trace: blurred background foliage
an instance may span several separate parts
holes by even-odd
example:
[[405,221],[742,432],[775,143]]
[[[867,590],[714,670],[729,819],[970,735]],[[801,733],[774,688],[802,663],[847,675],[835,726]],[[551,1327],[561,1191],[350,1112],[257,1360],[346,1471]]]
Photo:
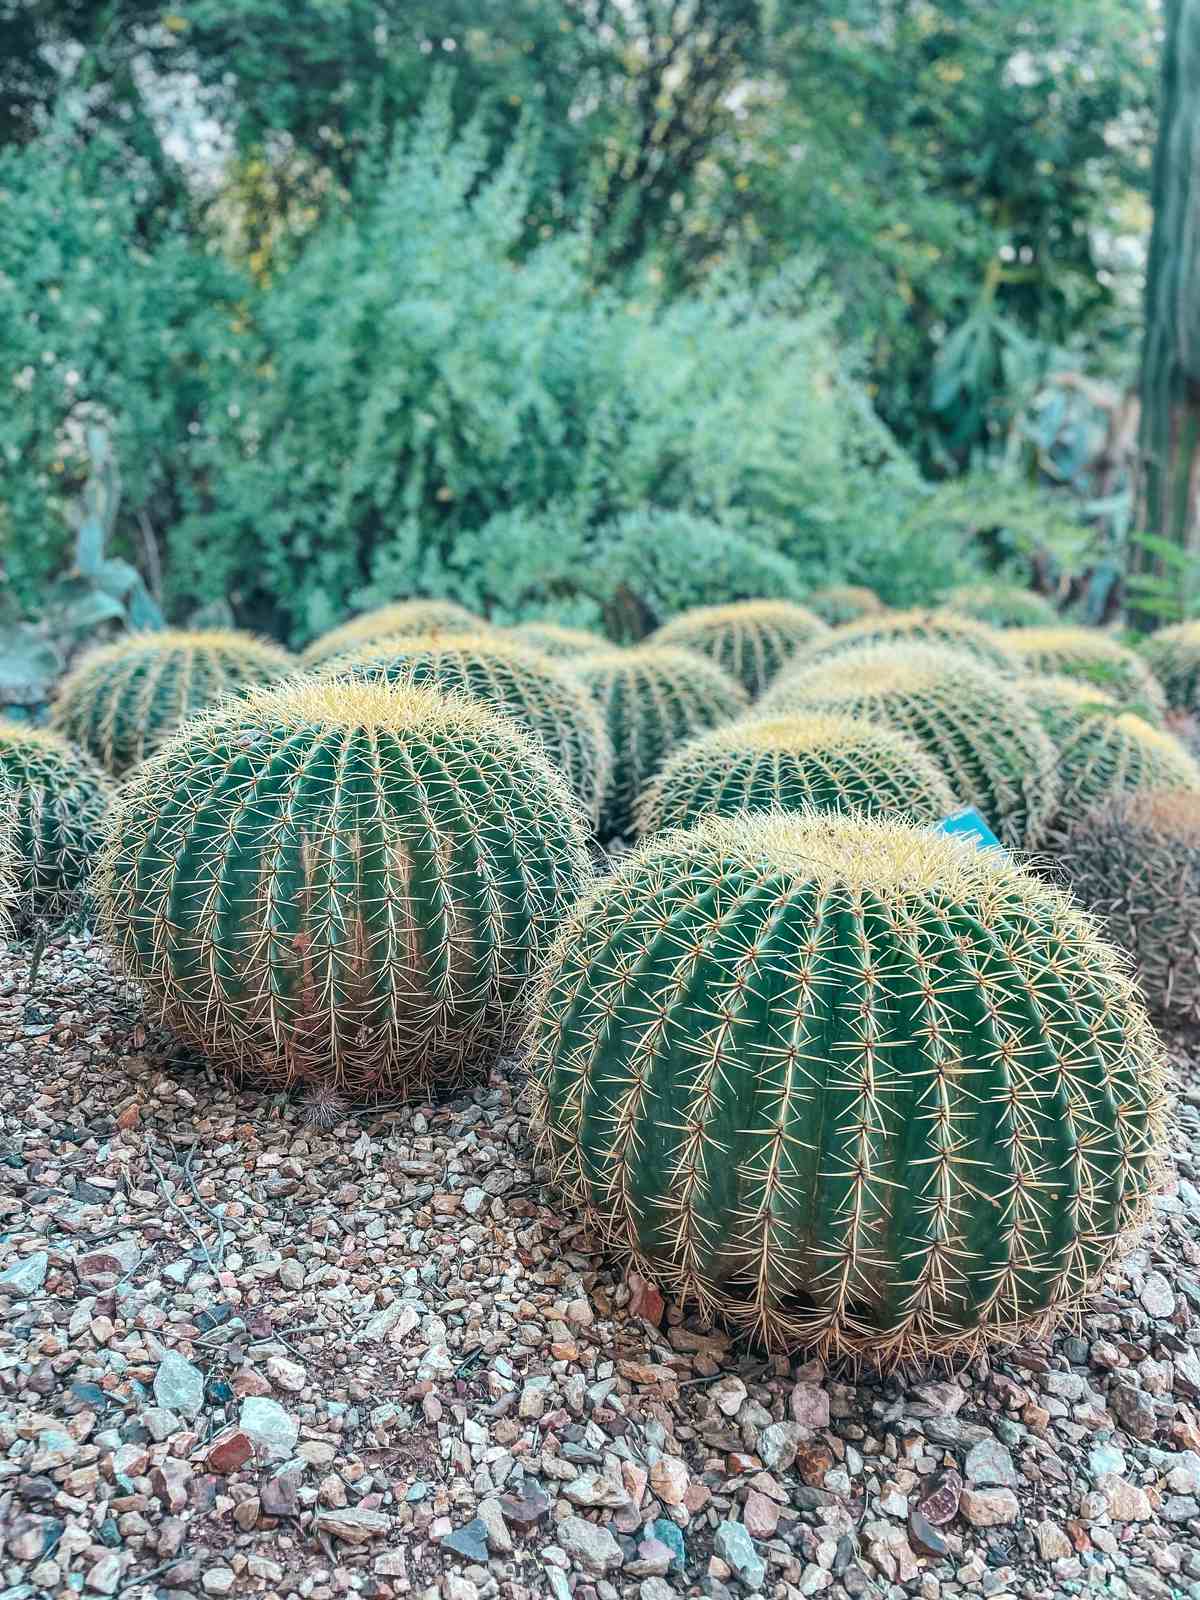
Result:
[[[798,594],[829,581],[864,581],[900,604],[993,570],[1036,584],[1095,621],[1114,615],[1129,517],[1135,371],[1158,42],[1151,0],[371,0],[106,0],[0,4],[0,340],[10,358],[0,388],[0,603],[11,626],[73,611],[110,630],[139,617],[231,619],[299,645],[351,608],[408,593],[452,594],[502,619],[550,613],[634,637],[679,607],[743,593]],[[121,478],[101,556],[111,595],[78,564],[97,448]]]

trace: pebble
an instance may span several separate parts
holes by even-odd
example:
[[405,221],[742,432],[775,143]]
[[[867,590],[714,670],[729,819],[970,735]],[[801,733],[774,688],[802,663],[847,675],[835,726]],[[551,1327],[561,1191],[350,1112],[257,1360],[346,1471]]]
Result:
[[253,1442],[256,1453],[266,1461],[288,1460],[295,1450],[299,1432],[299,1422],[277,1402],[267,1396],[250,1396],[242,1401],[238,1426]]
[[[392,1519],[383,1513],[365,1509],[348,1509],[336,1508],[317,1511],[316,1525],[320,1530],[354,1545],[363,1544],[387,1534],[392,1527]],[[486,1561],[486,1548],[483,1556]]]
[[587,1572],[601,1575],[622,1565],[623,1553],[609,1529],[576,1516],[566,1516],[556,1527],[556,1536],[563,1549],[577,1566]]
[[441,1540],[441,1546],[471,1561],[485,1563],[488,1558],[488,1527],[484,1520],[478,1516],[469,1522],[446,1533]]
[[44,1285],[49,1265],[49,1252],[40,1251],[15,1261],[0,1274],[0,1294],[16,1296],[30,1296],[38,1293]]
[[163,1355],[154,1377],[154,1396],[159,1407],[189,1418],[198,1416],[204,1405],[204,1376],[197,1367],[177,1352],[168,1349]]
[[1019,1512],[1019,1505],[1015,1494],[1007,1488],[972,1489],[964,1487],[960,1500],[960,1514],[974,1527],[987,1528],[1005,1525],[1015,1521]]
[[1175,1297],[1167,1280],[1161,1272],[1151,1270],[1143,1280],[1139,1295],[1142,1306],[1150,1316],[1161,1319],[1171,1318],[1175,1309]]
[[967,1453],[965,1461],[965,1478],[974,1487],[997,1486],[1014,1487],[1018,1481],[1018,1474],[1010,1451],[994,1439],[985,1439],[972,1446]]
[[714,1534],[714,1549],[748,1590],[755,1591],[760,1588],[765,1578],[766,1564],[758,1554],[747,1530],[740,1522],[726,1520],[719,1523]]

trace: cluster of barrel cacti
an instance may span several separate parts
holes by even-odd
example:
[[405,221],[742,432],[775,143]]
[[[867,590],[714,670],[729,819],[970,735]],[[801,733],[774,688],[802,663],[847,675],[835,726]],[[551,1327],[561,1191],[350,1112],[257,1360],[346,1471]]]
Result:
[[[480,1071],[520,1043],[531,1062],[533,1128],[551,1174],[621,1256],[681,1298],[768,1342],[889,1364],[1017,1339],[1081,1298],[1143,1213],[1160,1167],[1165,1088],[1159,1048],[1136,989],[1164,1010],[1200,1011],[1200,765],[1177,734],[1199,709],[1200,643],[1186,625],[1135,651],[1100,630],[1061,626],[1049,600],[999,582],[956,591],[952,605],[893,612],[862,586],[834,585],[796,601],[750,601],[682,613],[633,646],[548,618],[502,627],[449,600],[406,599],[315,639],[299,660],[250,636],[217,632],[140,634],[87,656],[62,684],[49,731],[0,725],[0,923],[99,907],[100,927],[166,1021],[212,1059],[248,1081],[306,1088],[322,1122],[355,1098],[428,1094]],[[982,849],[941,829],[960,807],[975,807],[1006,849]],[[1066,891],[1070,889],[1138,961],[1132,974]]]

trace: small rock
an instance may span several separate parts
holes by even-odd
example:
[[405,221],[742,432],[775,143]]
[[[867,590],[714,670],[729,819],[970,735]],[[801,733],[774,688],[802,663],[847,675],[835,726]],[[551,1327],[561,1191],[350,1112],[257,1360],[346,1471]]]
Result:
[[391,1518],[380,1512],[362,1509],[335,1509],[318,1510],[315,1521],[318,1529],[355,1545],[367,1543],[388,1533],[392,1525]]
[[601,1576],[610,1570],[620,1567],[623,1561],[623,1552],[610,1531],[606,1528],[573,1515],[565,1518],[557,1524],[555,1532],[558,1543],[582,1570]]
[[780,1507],[771,1499],[757,1490],[750,1490],[743,1508],[743,1522],[749,1534],[756,1539],[766,1539],[774,1536],[779,1520]]
[[656,1326],[661,1322],[665,1309],[664,1299],[656,1287],[638,1273],[630,1272],[625,1279],[630,1295],[628,1308],[631,1315],[644,1320]]
[[1106,1442],[1093,1447],[1088,1453],[1088,1470],[1094,1482],[1109,1474],[1123,1475],[1127,1469],[1127,1462],[1124,1452],[1114,1444]]
[[1044,1519],[1035,1526],[1034,1533],[1041,1559],[1048,1562],[1060,1559],[1070,1559],[1075,1553],[1070,1540],[1062,1529],[1050,1519]]
[[659,1518],[649,1524],[648,1530],[651,1537],[668,1548],[671,1553],[671,1570],[678,1573],[684,1573],[687,1560],[686,1548],[682,1532],[673,1522],[665,1518]]
[[225,1474],[235,1472],[254,1456],[254,1444],[250,1437],[240,1428],[229,1426],[216,1435],[209,1444],[205,1457],[206,1466],[210,1471]]
[[1165,1276],[1157,1271],[1150,1271],[1144,1278],[1139,1296],[1142,1305],[1150,1316],[1160,1319],[1166,1319],[1173,1315],[1175,1308],[1175,1296]]
[[650,1489],[667,1507],[681,1505],[689,1485],[690,1475],[686,1464],[677,1457],[664,1455],[651,1466],[649,1476]]
[[154,1394],[159,1407],[178,1412],[189,1419],[198,1416],[204,1405],[204,1378],[199,1369],[174,1350],[166,1350],[160,1362],[154,1380]]
[[1006,1525],[1015,1521],[1019,1511],[1018,1501],[1010,1488],[997,1488],[979,1489],[963,1488],[961,1495],[959,1509],[966,1521],[975,1527],[986,1528]]
[[766,1563],[758,1554],[751,1538],[744,1525],[739,1522],[726,1520],[719,1523],[714,1536],[714,1550],[749,1591],[760,1590],[766,1574]]
[[225,1596],[232,1593],[236,1584],[236,1575],[231,1568],[222,1566],[208,1568],[204,1573],[201,1582],[205,1593],[216,1596]]
[[729,1375],[719,1380],[709,1391],[710,1397],[724,1415],[730,1417],[735,1417],[748,1397],[745,1383],[735,1375]]
[[445,1535],[441,1540],[441,1546],[473,1562],[486,1565],[489,1556],[488,1543],[488,1528],[482,1517],[478,1517]]
[[477,1508],[478,1520],[484,1524],[488,1548],[494,1554],[509,1554],[514,1547],[504,1519],[503,1511],[499,1500],[490,1496],[479,1503]]
[[84,1578],[85,1587],[96,1593],[106,1595],[114,1594],[120,1582],[121,1572],[121,1556],[115,1552],[106,1550],[88,1570]]
[[1151,1520],[1153,1513],[1149,1499],[1144,1490],[1113,1474],[1107,1474],[1098,1480],[1097,1486],[1104,1495],[1111,1515],[1116,1522],[1139,1522]]
[[0,1273],[0,1294],[21,1297],[37,1294],[44,1284],[49,1264],[49,1254],[44,1250],[20,1259]]
[[987,1439],[972,1446],[967,1454],[965,1462],[965,1475],[968,1482],[977,1487],[997,1486],[1014,1487],[1018,1480],[1018,1474],[1010,1452],[995,1439]]
[[795,1460],[801,1440],[801,1425],[794,1421],[773,1424],[763,1429],[758,1440],[758,1453],[766,1468],[774,1473],[788,1470]]
[[306,1370],[301,1364],[277,1355],[268,1358],[266,1370],[269,1378],[279,1388],[290,1393],[299,1393],[304,1389],[307,1379]]
[[288,1517],[296,1515],[301,1477],[299,1470],[293,1469],[265,1479],[260,1483],[260,1500],[262,1513],[267,1516]]
[[940,1527],[953,1520],[958,1512],[963,1486],[962,1476],[955,1470],[947,1469],[934,1474],[922,1485],[915,1510],[934,1527]]
[[811,1383],[799,1382],[792,1389],[789,1405],[792,1418],[795,1423],[804,1427],[819,1429],[828,1428],[830,1421],[830,1410],[829,1397],[823,1388]]
[[542,1487],[533,1480],[526,1478],[520,1496],[502,1496],[499,1503],[506,1522],[520,1528],[526,1528],[535,1524],[549,1513],[552,1503],[550,1497]]
[[941,1558],[948,1554],[948,1543],[935,1525],[918,1509],[914,1507],[909,1514],[908,1523],[910,1544],[917,1551],[935,1558]]
[[260,1458],[268,1461],[289,1459],[295,1450],[299,1429],[298,1421],[277,1402],[266,1396],[250,1396],[243,1400],[239,1420],[240,1429],[250,1437]]

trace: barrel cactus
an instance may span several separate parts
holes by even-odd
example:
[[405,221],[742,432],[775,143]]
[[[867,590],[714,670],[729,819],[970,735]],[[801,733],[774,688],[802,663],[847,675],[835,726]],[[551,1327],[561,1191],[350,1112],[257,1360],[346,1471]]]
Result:
[[424,635],[435,632],[476,632],[486,625],[481,619],[456,602],[445,600],[411,599],[381,607],[363,614],[319,637],[307,646],[300,659],[307,665],[318,664],[381,639],[410,635]]
[[468,699],[408,685],[307,678],[228,701],[188,725],[118,791],[96,884],[104,926],[130,975],[142,981],[168,1023],[225,1067],[266,1082],[314,1084],[346,1096],[428,1092],[485,1063],[509,1036],[530,976],[590,869],[579,809],[563,778],[521,728]]
[[1117,958],[1065,896],[991,852],[901,820],[816,814],[710,820],[647,840],[573,910],[543,971],[528,1035],[534,1133],[553,1178],[620,1255],[673,1295],[772,1345],[889,1367],[1021,1341],[1079,1302],[1144,1214],[1161,1171],[1165,1089],[1161,1050]]
[[0,782],[7,792],[7,808],[13,864],[15,902],[24,912],[56,918],[80,906],[102,837],[102,824],[113,795],[113,783],[97,764],[55,732],[0,719]]
[[1019,670],[1019,660],[1009,648],[1002,633],[984,624],[943,610],[891,611],[841,626],[825,639],[817,642],[799,654],[787,672],[804,671],[813,663],[831,661],[850,652],[881,645],[932,645],[953,649],[972,658],[978,663],[1006,676],[1014,675]]
[[812,610],[787,600],[761,600],[694,608],[675,617],[650,636],[650,644],[685,648],[701,653],[741,684],[752,699],[760,695],[795,652],[829,635],[829,628]]
[[1066,832],[1056,860],[1078,900],[1101,919],[1109,936],[1133,956],[1144,995],[1157,1011],[1194,1020],[1200,1018],[1200,794],[1192,790],[1125,794],[1080,816]]
[[742,811],[815,808],[866,813],[900,813],[932,823],[949,815],[956,800],[939,768],[908,735],[846,715],[816,713],[740,720],[689,741],[672,756],[639,798],[636,821],[641,834],[687,826],[708,815],[732,816]]
[[184,721],[228,692],[279,680],[293,669],[294,661],[286,652],[251,635],[225,630],[188,631],[169,630],[134,634],[88,653],[60,685],[51,711],[51,725],[113,773],[119,775],[156,750]]
[[1040,594],[1022,586],[997,582],[983,582],[959,587],[946,596],[945,604],[956,613],[998,628],[1051,625],[1057,621],[1058,613],[1052,601]]
[[1120,707],[1109,695],[1074,678],[1035,678],[1021,681],[1020,688],[1058,752],[1057,766],[1061,783],[1059,815],[1068,821],[1104,801],[1134,790],[1200,789],[1200,765],[1177,738]]
[[563,626],[549,621],[533,621],[516,625],[511,632],[523,642],[553,657],[573,661],[587,653],[611,648],[611,642],[602,635],[579,628]]
[[1156,723],[1162,720],[1167,704],[1161,684],[1139,654],[1098,629],[1065,626],[1012,629],[1007,635],[1030,673],[1074,678],[1104,690],[1129,709]]
[[684,649],[648,645],[632,649],[615,648],[590,654],[577,663],[575,670],[602,712],[613,753],[612,775],[601,819],[602,837],[625,836],[632,830],[634,807],[639,793],[677,746],[690,738],[741,714],[749,704],[742,687],[704,657]]
[[15,822],[16,806],[16,792],[0,780],[0,939],[7,939],[13,932],[18,910],[18,859]]
[[804,605],[829,625],[835,626],[854,621],[866,616],[882,614],[886,609],[879,597],[871,589],[859,585],[848,584],[828,586],[806,595]]
[[883,644],[791,671],[775,685],[762,704],[763,714],[822,711],[864,718],[910,735],[939,768],[960,801],[975,804],[1007,846],[1036,849],[1044,840],[1057,810],[1059,788],[1054,747],[1015,682],[996,675],[989,667],[953,650],[923,645]]
[[1200,619],[1161,629],[1148,637],[1141,646],[1141,653],[1163,688],[1168,706],[1172,711],[1194,716],[1200,715]]
[[607,789],[612,757],[603,717],[586,688],[565,665],[492,629],[480,634],[402,637],[377,641],[345,656],[334,657],[321,671],[369,678],[382,676],[390,680],[464,692],[493,710],[513,717],[539,740],[547,756],[561,769],[595,826]]

